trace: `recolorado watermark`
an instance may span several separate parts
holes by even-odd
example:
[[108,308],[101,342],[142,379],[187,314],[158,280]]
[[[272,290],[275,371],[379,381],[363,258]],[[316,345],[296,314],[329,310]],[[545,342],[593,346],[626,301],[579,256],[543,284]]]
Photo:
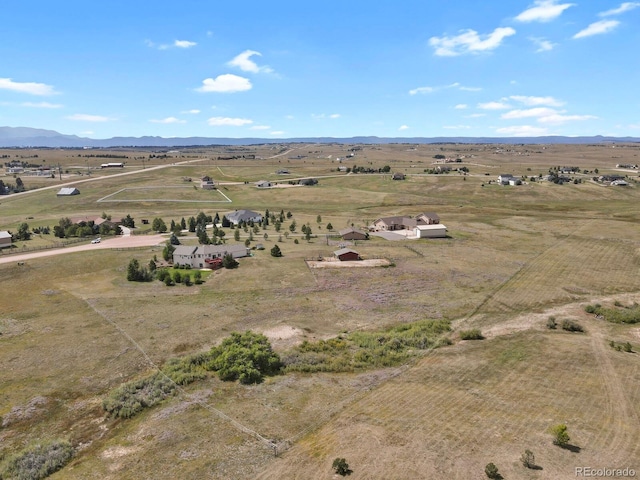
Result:
[[636,470],[629,468],[604,468],[582,467],[575,467],[575,473],[576,477],[605,478],[629,478],[636,477]]

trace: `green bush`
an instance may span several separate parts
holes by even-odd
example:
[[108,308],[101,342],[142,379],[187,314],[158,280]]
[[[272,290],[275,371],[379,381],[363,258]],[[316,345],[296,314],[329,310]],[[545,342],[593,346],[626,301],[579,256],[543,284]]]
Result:
[[43,479],[62,468],[70,461],[73,456],[74,451],[70,443],[62,440],[36,442],[35,443],[16,454],[10,457],[4,462],[2,470],[0,472],[0,478],[20,480],[36,480]]
[[557,324],[556,319],[554,316],[550,316],[547,321],[547,328],[551,329],[555,329],[557,328]]
[[562,321],[561,326],[563,330],[571,332],[584,332],[584,331],[583,327],[579,324],[571,320],[567,319],[566,319]]
[[225,338],[220,346],[212,348],[210,354],[211,358],[204,366],[209,369],[217,371],[220,379],[225,381],[238,380],[244,384],[252,384],[262,382],[264,375],[275,375],[281,370],[281,361],[278,355],[274,352],[267,338],[263,335],[248,331],[244,333],[233,332],[229,337]]
[[479,329],[471,329],[469,330],[464,330],[460,331],[460,338],[463,340],[480,340],[484,339],[484,337]]

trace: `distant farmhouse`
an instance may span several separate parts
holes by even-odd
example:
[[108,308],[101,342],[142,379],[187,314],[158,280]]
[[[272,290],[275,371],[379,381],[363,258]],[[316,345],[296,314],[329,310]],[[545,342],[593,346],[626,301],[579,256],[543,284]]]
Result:
[[404,173],[396,172],[398,173],[394,173],[392,177],[392,180],[405,180],[406,177]]
[[201,188],[207,190],[212,190],[216,189],[215,183],[213,179],[211,177],[207,176],[203,176],[201,179],[200,184]]
[[401,216],[383,217],[375,220],[370,229],[374,231],[390,231],[409,230],[418,238],[444,238],[447,234],[447,229],[445,225],[440,224],[440,218],[436,213],[430,212],[426,212],[418,215],[414,218],[407,216]]
[[514,175],[508,174],[502,174],[498,176],[498,183],[501,185],[521,185],[522,183],[521,179],[513,176]]
[[107,168],[124,168],[124,163],[120,162],[111,162],[109,163],[105,163],[101,164],[101,167],[102,169]]
[[192,268],[203,268],[216,265],[215,259],[221,259],[228,254],[231,254],[234,259],[249,256],[249,249],[241,244],[235,244],[233,245],[206,245],[190,246],[180,245],[176,247],[173,253],[173,261],[174,265],[188,265]]
[[266,180],[261,180],[255,183],[255,185],[256,187],[261,188],[269,188],[273,186],[274,185],[270,182]]
[[232,223],[237,226],[241,222],[247,223],[252,222],[257,223],[262,221],[262,216],[260,213],[249,210],[241,209],[243,210],[237,210],[233,212],[225,214],[226,218]]
[[12,245],[12,235],[7,231],[0,231],[0,249],[5,248],[10,248]]
[[80,192],[77,188],[73,187],[66,187],[62,188],[58,191],[57,196],[69,196],[78,195],[81,193]]

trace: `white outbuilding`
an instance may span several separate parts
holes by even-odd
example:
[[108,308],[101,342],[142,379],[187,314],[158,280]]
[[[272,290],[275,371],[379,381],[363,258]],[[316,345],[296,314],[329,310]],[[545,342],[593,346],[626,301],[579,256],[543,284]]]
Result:
[[447,229],[445,225],[441,224],[433,224],[429,225],[417,225],[414,229],[414,233],[417,238],[445,238],[447,235]]

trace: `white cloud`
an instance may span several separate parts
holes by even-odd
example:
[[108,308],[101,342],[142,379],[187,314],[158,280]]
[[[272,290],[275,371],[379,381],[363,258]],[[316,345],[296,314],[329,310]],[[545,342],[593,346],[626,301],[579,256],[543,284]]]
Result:
[[542,127],[538,127],[526,125],[519,126],[514,126],[499,128],[495,131],[500,134],[504,134],[514,136],[532,136],[543,135],[547,133],[547,129]]
[[271,73],[274,71],[269,66],[265,66],[259,67],[255,62],[250,59],[250,57],[255,56],[261,56],[263,55],[259,52],[251,50],[246,50],[235,57],[227,63],[227,65],[240,68],[241,70],[254,73]]
[[511,106],[505,103],[501,102],[487,102],[483,103],[479,103],[476,107],[485,110],[498,110],[511,108]]
[[459,35],[452,37],[431,37],[428,44],[435,49],[435,54],[439,56],[455,56],[467,53],[475,53],[492,50],[498,47],[505,38],[515,34],[515,29],[508,27],[498,27],[491,33],[481,37],[476,31],[470,29],[461,31]]
[[532,21],[547,22],[553,20],[558,17],[567,9],[577,4],[571,3],[557,4],[555,0],[536,0],[533,6],[520,13],[515,19],[522,22],[534,22]]
[[409,93],[411,95],[431,93],[436,90],[432,87],[427,86],[423,87],[420,87],[410,90]]
[[537,53],[554,50],[552,49],[557,45],[550,41],[543,38],[532,37],[528,38],[538,47],[536,51],[536,53]]
[[152,119],[149,121],[153,123],[166,124],[183,124],[187,122],[184,120],[179,119],[175,117],[166,117],[168,118],[160,119]]
[[634,9],[640,7],[640,3],[636,2],[624,2],[617,8],[609,10],[599,13],[599,16],[603,17],[607,16],[618,15]]
[[454,109],[464,109],[468,108],[468,105],[466,104],[458,104],[456,105],[455,105]]
[[195,90],[197,91],[202,92],[232,93],[249,90],[253,87],[249,79],[232,74],[223,74],[218,76],[214,79],[210,77],[202,81],[203,85]]
[[325,118],[336,119],[341,117],[341,115],[336,113],[337,114],[332,114],[328,115],[323,113],[321,114],[311,114],[311,117],[315,119],[323,119]]
[[266,125],[256,125],[251,127],[252,130],[267,130],[271,129],[271,127]]
[[403,131],[409,129],[410,127],[406,125],[401,125],[398,129],[399,131]]
[[559,112],[551,108],[543,107],[534,108],[521,110],[517,109],[516,110],[512,110],[501,115],[501,119],[515,119],[536,117],[543,117],[555,115]]
[[273,131],[269,133],[272,135],[283,135],[287,132],[283,131]]
[[531,96],[526,96],[514,95],[509,97],[509,99],[520,102],[528,106],[537,106],[541,105],[552,106],[560,106],[564,105],[564,102],[549,96],[545,97]]
[[212,117],[208,119],[208,124],[211,126],[242,126],[247,125],[253,123],[253,121],[249,119],[240,118],[218,117]]
[[41,96],[52,95],[57,93],[52,86],[41,83],[29,82],[15,82],[10,78],[0,78],[0,89],[10,90],[15,92],[24,93]]
[[195,42],[184,40],[175,40],[173,45],[178,48],[184,48],[184,49],[192,47],[197,45],[197,43]]
[[593,23],[573,36],[572,39],[577,39],[610,32],[618,26],[620,22],[616,20],[602,20]]
[[192,109],[188,110],[185,110],[180,113],[184,114],[197,114],[201,113],[201,111],[197,109]]
[[436,87],[428,86],[420,87],[410,90],[409,93],[411,95],[432,93],[440,90],[447,89],[456,88],[462,91],[480,91],[483,89],[479,87],[470,87],[462,86],[457,82],[451,84],[442,86],[434,86]]
[[62,108],[63,106],[64,105],[58,104],[54,104],[47,102],[41,102],[37,103],[29,102],[25,102],[20,105],[24,107],[36,108],[40,108],[53,109]]
[[98,115],[82,114],[76,114],[65,117],[66,119],[75,121],[96,122],[106,122],[111,120],[110,118],[103,116]]
[[598,117],[591,115],[570,115],[554,114],[549,115],[538,118],[538,122],[548,124],[560,124],[572,121],[581,121],[595,119]]

